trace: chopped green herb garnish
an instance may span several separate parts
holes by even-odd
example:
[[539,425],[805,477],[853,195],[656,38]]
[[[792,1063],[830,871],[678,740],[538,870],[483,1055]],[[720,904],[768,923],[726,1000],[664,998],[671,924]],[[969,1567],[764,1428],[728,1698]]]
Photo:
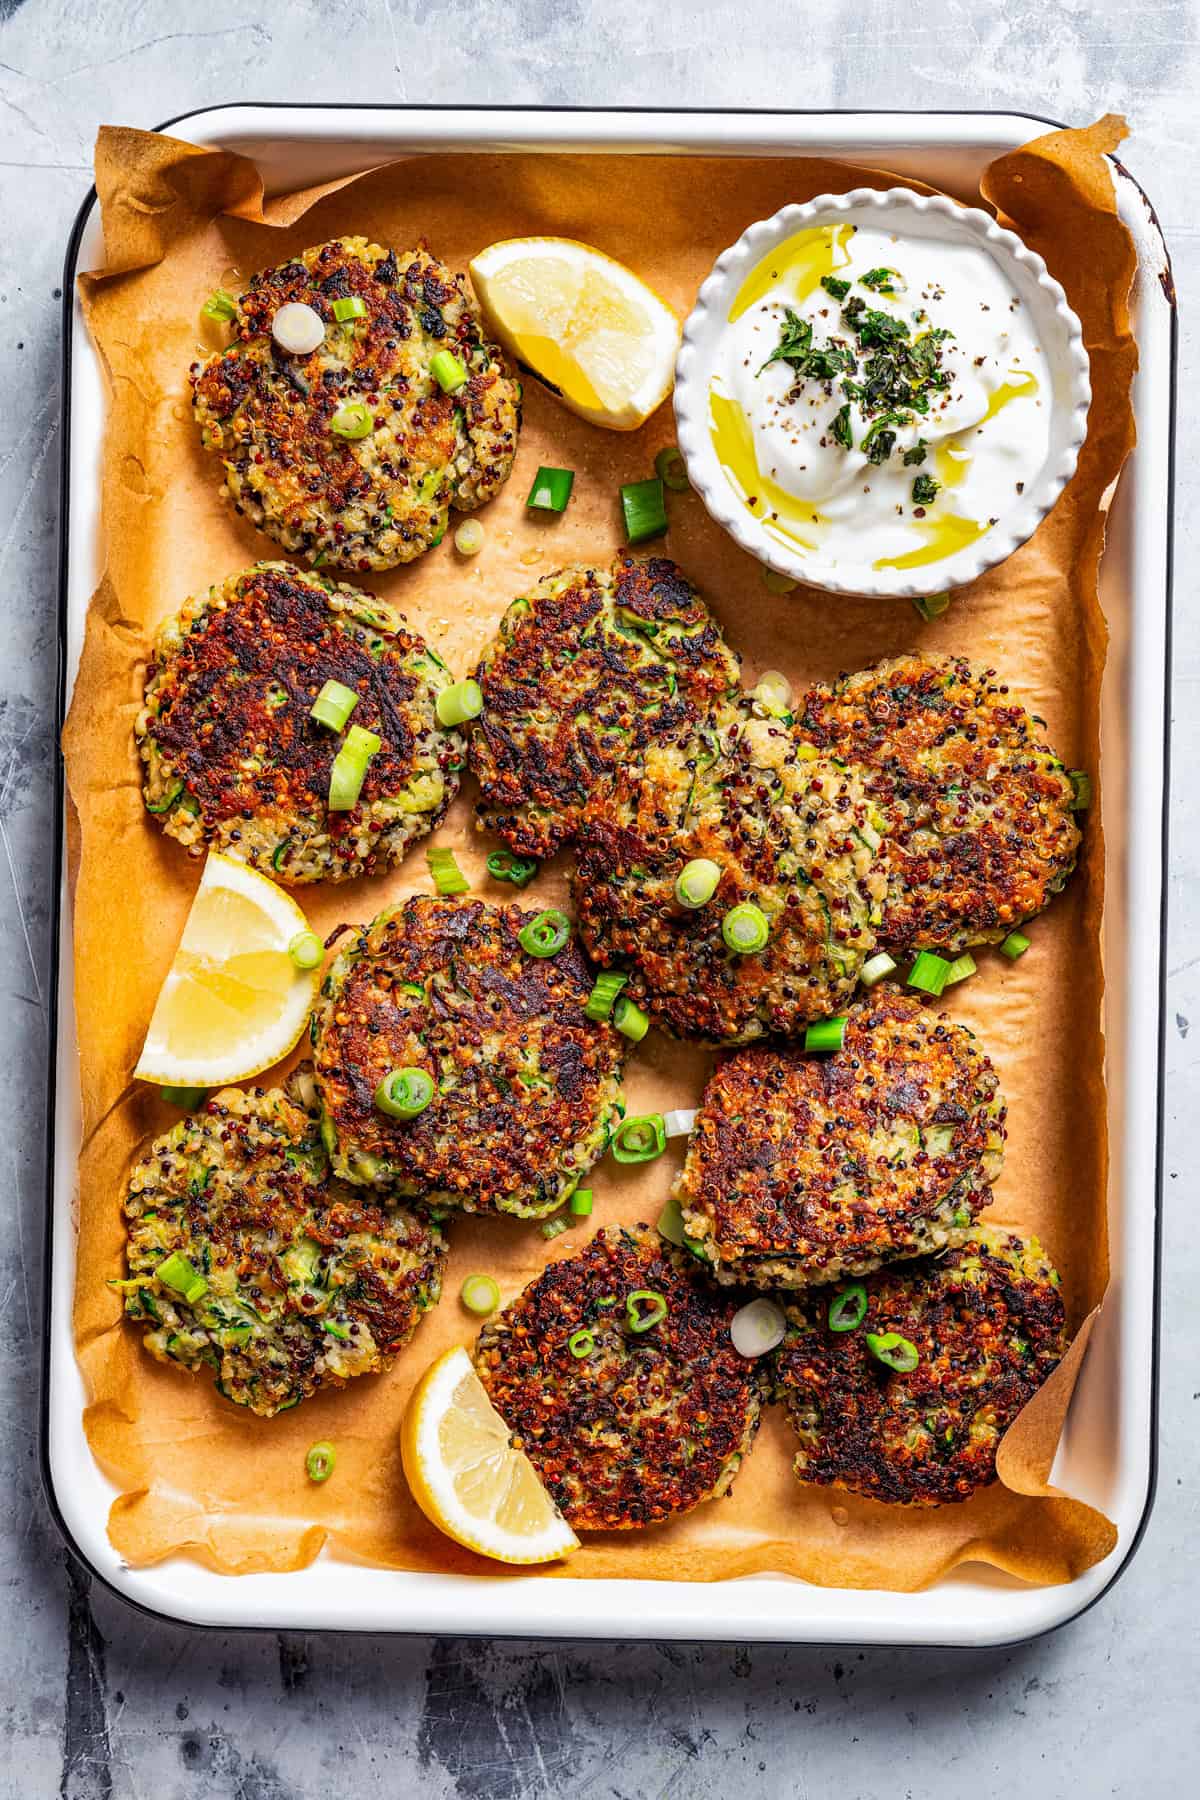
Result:
[[919,466],[923,464],[927,455],[927,445],[924,439],[920,437],[914,445],[904,452],[903,461],[905,466]]
[[821,277],[821,287],[836,300],[842,301],[850,291],[850,282],[831,275]]
[[850,406],[847,402],[839,409],[830,423],[830,434],[835,441],[847,449],[853,449],[854,445],[850,419]]
[[902,279],[896,270],[885,267],[877,267],[858,277],[860,285],[885,294],[891,294],[895,292],[898,284],[903,287]]
[[912,499],[914,504],[920,506],[927,506],[933,503],[941,485],[930,475],[923,474],[916,477],[912,485]]

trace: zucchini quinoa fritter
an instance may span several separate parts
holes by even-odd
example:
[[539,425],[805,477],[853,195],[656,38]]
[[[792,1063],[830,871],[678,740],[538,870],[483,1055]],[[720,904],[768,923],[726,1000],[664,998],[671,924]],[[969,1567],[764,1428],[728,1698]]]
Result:
[[284,1410],[317,1391],[384,1368],[412,1337],[422,1314],[438,1301],[447,1246],[438,1226],[412,1210],[378,1204],[363,1192],[331,1178],[314,1108],[300,1100],[312,1094],[311,1076],[300,1070],[289,1091],[225,1089],[154,1142],[132,1172],[125,1202],[128,1279],[113,1284],[124,1294],[126,1316],[145,1325],[144,1345],[156,1359],[194,1370],[210,1367],[223,1396],[265,1417]]
[[[395,251],[352,236],[316,246],[283,265],[254,275],[237,305],[230,347],[191,368],[195,415],[204,448],[220,459],[224,472],[223,496],[284,548],[311,561],[359,571],[384,570],[412,560],[442,539],[450,508],[470,512],[497,494],[511,472],[519,428],[519,386],[498,347],[488,342],[464,276],[452,272],[422,249]],[[314,310],[324,325],[324,340],[308,354],[287,354],[274,339],[271,326],[281,306],[298,303]],[[438,352],[450,352],[467,372],[465,384],[445,392],[431,365]]]
[[482,787],[481,824],[499,833],[520,854],[545,859],[574,835],[583,806],[599,782],[656,738],[678,731],[739,691],[739,664],[696,591],[673,562],[660,556],[641,561],[621,554],[609,570],[574,565],[546,577],[510,605],[477,670],[485,705],[471,738],[471,763]]
[[[573,895],[588,952],[603,965],[625,960],[637,974],[629,988],[671,1032],[730,1044],[800,1029],[806,1022],[835,1012],[855,988],[862,963],[873,949],[884,875],[875,855],[880,839],[857,773],[830,757],[818,755],[786,721],[760,717],[750,700],[717,711],[691,733],[651,745],[590,800],[581,820]],[[744,955],[726,947],[721,926],[724,916],[743,902],[761,909],[770,930],[762,951]],[[709,859],[721,867],[719,886],[707,904],[693,908],[681,904],[673,891],[680,872],[693,859]]]
[[629,1529],[658,1523],[728,1491],[758,1427],[767,1381],[763,1361],[744,1358],[735,1350],[728,1331],[737,1304],[697,1278],[695,1264],[644,1227],[599,1232],[577,1255],[552,1263],[479,1335],[475,1367],[491,1399],[564,1515],[577,1530]]
[[[260,564],[189,601],[160,627],[135,730],[145,769],[144,804],[194,856],[215,847],[287,883],[348,879],[399,861],[410,843],[438,825],[457,791],[467,749],[462,734],[437,723],[436,697],[453,680],[441,660],[397,613],[372,596],[280,564]],[[350,720],[381,738],[352,811],[331,812],[328,807],[331,769],[344,737],[311,717],[311,708],[327,680],[336,680],[359,695]]]
[[[541,1217],[557,1209],[605,1149],[621,1109],[620,1078],[626,1042],[611,1024],[594,1022],[584,1014],[593,975],[573,940],[554,956],[536,957],[520,946],[517,933],[537,914],[471,901],[415,896],[361,928],[326,973],[312,1023],[316,1079],[323,1107],[322,1130],[338,1175],[468,1211]],[[389,1118],[375,1105],[376,1090],[390,1071],[420,1069],[432,1079],[435,1097],[415,1118]]]
[[1016,703],[992,670],[974,668],[962,657],[933,658],[913,653],[811,691],[797,706],[797,723],[814,744],[855,764],[884,821],[888,893],[878,938],[892,950],[928,949],[956,955],[972,944],[996,942],[1044,908],[1073,872],[1080,835],[1072,808],[1073,788],[1063,763],[1039,737],[1041,724]]
[[745,1048],[721,1060],[707,1084],[676,1191],[687,1233],[720,1281],[796,1288],[864,1273],[895,1260],[945,1248],[968,1237],[1002,1166],[1006,1110],[993,1066],[969,1030],[893,989],[881,988],[849,1009],[842,1048],[827,1057],[781,1046]]
[[[1058,1278],[1036,1239],[980,1229],[967,1241],[942,1253],[866,1278],[866,1310],[859,1325],[833,1332],[828,1323],[829,1293],[815,1289],[788,1309],[791,1327],[776,1357],[777,1394],[801,1443],[793,1464],[797,1478],[893,1503],[931,1505],[963,1500],[994,1479],[998,1444],[1009,1424],[1056,1367],[1065,1349],[1065,1316]],[[897,1334],[917,1355],[915,1367],[901,1372],[873,1355],[867,1335]],[[877,1345],[896,1360],[907,1361],[906,1352]]]

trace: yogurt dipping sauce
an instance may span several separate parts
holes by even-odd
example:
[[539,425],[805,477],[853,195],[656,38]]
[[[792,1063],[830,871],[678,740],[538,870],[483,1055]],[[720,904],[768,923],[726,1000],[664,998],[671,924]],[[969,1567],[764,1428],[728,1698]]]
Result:
[[1049,449],[1051,380],[1030,312],[987,250],[958,240],[918,237],[844,223],[802,229],[767,255],[746,278],[731,308],[710,390],[710,429],[717,458],[734,489],[766,530],[794,555],[818,550],[823,560],[891,569],[917,568],[951,555],[985,535],[1040,471]]

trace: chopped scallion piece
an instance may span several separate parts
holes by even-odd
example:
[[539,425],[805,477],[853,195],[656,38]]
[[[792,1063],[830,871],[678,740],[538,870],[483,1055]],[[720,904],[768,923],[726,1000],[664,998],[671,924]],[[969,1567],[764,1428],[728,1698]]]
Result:
[[667,1139],[691,1135],[697,1115],[697,1109],[672,1109],[663,1114],[664,1127]]
[[550,1240],[562,1234],[568,1230],[568,1221],[562,1218],[552,1218],[540,1226],[541,1234],[545,1239]]
[[841,1015],[809,1023],[806,1028],[804,1049],[809,1052],[836,1052],[842,1049],[847,1022],[847,1015]]
[[638,1164],[654,1160],[664,1152],[666,1145],[665,1125],[661,1114],[653,1113],[627,1118],[621,1122],[612,1139],[612,1153],[616,1161],[625,1164]]
[[1014,931],[1007,936],[1000,946],[1001,953],[1011,960],[1016,960],[1026,952],[1030,946],[1031,940],[1019,931]]
[[496,1281],[488,1275],[472,1274],[465,1279],[460,1290],[460,1300],[466,1310],[478,1317],[486,1317],[496,1310],[500,1302],[500,1290]]
[[359,695],[352,689],[337,680],[328,680],[323,685],[310,711],[310,716],[319,723],[339,732],[343,730],[359,700]]
[[779,670],[767,670],[761,675],[752,692],[752,697],[771,717],[786,718],[793,710],[793,690],[787,678]]
[[565,510],[572,491],[575,476],[573,470],[541,466],[537,471],[525,506],[530,509],[548,511],[560,514]]
[[914,960],[907,977],[907,985],[927,993],[933,997],[939,997],[944,990],[951,966],[948,960],[934,953],[921,951]]
[[479,521],[471,519],[463,522],[456,528],[454,535],[454,545],[459,554],[465,557],[472,557],[481,550],[484,540],[484,528]]
[[865,1286],[860,1282],[853,1282],[840,1289],[829,1302],[827,1320],[829,1329],[837,1333],[844,1333],[858,1328],[867,1314],[868,1300]]
[[913,597],[912,603],[919,616],[927,622],[931,622],[945,613],[951,604],[951,595],[946,593]]
[[682,1210],[677,1199],[672,1195],[665,1205],[657,1221],[657,1230],[666,1241],[682,1248],[685,1244],[686,1234]]
[[627,975],[608,970],[598,975],[584,1009],[587,1017],[597,1022],[608,1020],[611,1016],[617,999],[628,980]]
[[374,1094],[374,1103],[377,1109],[389,1117],[404,1121],[414,1119],[427,1108],[433,1099],[435,1089],[432,1077],[423,1069],[412,1067],[402,1067],[389,1072],[378,1085]]
[[1086,811],[1092,804],[1092,785],[1090,775],[1084,770],[1070,770],[1068,776],[1072,789],[1071,811]]
[[575,1359],[582,1359],[591,1355],[595,1348],[595,1337],[593,1329],[587,1326],[576,1329],[569,1337],[567,1341],[569,1352]]
[[[307,355],[319,348],[325,337],[325,323],[321,316],[313,307],[303,302],[288,302],[278,309],[272,320],[272,335],[276,343],[289,355]],[[303,394],[309,393],[308,384],[297,374],[296,379]]]
[[304,970],[311,970],[319,966],[323,959],[324,949],[321,939],[312,930],[303,930],[295,934],[288,944],[288,955],[297,968]]
[[357,296],[348,296],[335,299],[332,304],[332,310],[335,321],[342,323],[367,315],[367,307],[364,300]]
[[236,317],[236,301],[225,289],[219,288],[210,294],[201,309],[203,316],[214,321],[226,322]]
[[974,959],[969,952],[965,952],[952,962],[945,978],[944,986],[954,985],[968,978],[977,972],[977,966]]
[[333,433],[347,440],[360,440],[369,435],[373,427],[373,416],[365,404],[358,401],[348,401],[340,405],[331,417],[330,428]]
[[656,1327],[666,1318],[669,1309],[666,1297],[656,1290],[635,1290],[626,1297],[626,1319],[629,1330],[635,1334],[640,1334]]
[[860,979],[863,986],[870,988],[886,977],[895,972],[897,965],[894,959],[885,952],[880,952],[873,956],[864,964],[860,974]]
[[656,473],[667,489],[676,492],[687,492],[690,487],[685,461],[677,445],[671,444],[662,448],[656,455],[654,465]]
[[167,812],[179,801],[184,792],[185,783],[181,778],[176,778],[169,783],[162,797],[154,801],[145,801],[146,809],[151,813],[157,815]]
[[507,849],[489,853],[486,862],[488,873],[497,881],[506,882],[523,889],[537,874],[539,866],[536,860],[518,856]]
[[436,712],[439,723],[445,727],[461,725],[478,716],[483,708],[483,696],[479,685],[473,678],[452,684],[438,693],[436,704]]
[[437,891],[440,895],[447,896],[468,892],[470,884],[458,864],[453,850],[442,847],[430,847],[426,852],[429,869]]
[[663,480],[658,476],[647,480],[621,485],[620,498],[626,538],[630,545],[650,540],[664,534],[668,527]]
[[719,863],[707,858],[698,858],[687,862],[677,878],[674,887],[675,897],[680,904],[693,909],[706,905],[716,892],[722,873]]
[[185,1256],[175,1251],[156,1267],[154,1273],[161,1284],[181,1296],[189,1304],[193,1304],[208,1291],[208,1282]]
[[649,1017],[635,1002],[625,995],[620,995],[617,1000],[613,1012],[613,1022],[617,1030],[633,1042],[638,1043],[645,1037],[649,1027]]
[[328,807],[330,811],[351,811],[357,805],[365,779],[369,762],[381,746],[381,739],[375,734],[352,724],[331,766]]
[[593,1191],[589,1188],[578,1188],[571,1195],[569,1201],[569,1209],[571,1214],[576,1217],[589,1217],[593,1209]]
[[736,1351],[746,1359],[754,1359],[770,1352],[782,1342],[787,1326],[786,1315],[778,1304],[764,1297],[758,1297],[740,1308],[730,1322],[730,1336]]
[[726,913],[722,921],[722,935],[727,948],[740,955],[755,954],[765,948],[769,937],[769,927],[767,917],[760,907],[751,902],[742,902]]
[[336,1452],[334,1446],[325,1440],[312,1445],[306,1454],[305,1465],[308,1478],[313,1482],[322,1483],[330,1477],[336,1465]]
[[445,393],[453,393],[465,386],[468,380],[468,370],[462,360],[452,352],[447,350],[438,350],[431,359],[430,370],[435,380]]
[[168,1103],[186,1110],[194,1110],[204,1103],[210,1090],[202,1087],[183,1087],[164,1085],[158,1089],[161,1098]]
[[915,1346],[908,1340],[896,1332],[865,1333],[865,1343],[872,1356],[896,1372],[910,1372],[918,1366],[919,1354]]
[[529,954],[539,958],[546,958],[556,955],[566,946],[570,936],[570,921],[564,913],[557,909],[547,909],[528,920],[518,933],[518,940],[522,948]]

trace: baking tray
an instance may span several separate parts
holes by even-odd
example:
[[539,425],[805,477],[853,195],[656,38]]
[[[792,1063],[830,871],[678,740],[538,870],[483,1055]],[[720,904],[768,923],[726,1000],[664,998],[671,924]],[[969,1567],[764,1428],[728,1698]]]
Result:
[[[1055,1464],[1054,1479],[1107,1513],[1119,1530],[1114,1553],[1069,1585],[1035,1588],[981,1565],[963,1567],[919,1594],[823,1589],[780,1575],[706,1583],[465,1576],[381,1570],[322,1558],[298,1573],[222,1576],[180,1557],[140,1570],[125,1566],[105,1534],[114,1489],[93,1460],[82,1429],[83,1385],[73,1350],[72,1313],[79,1106],[69,909],[65,885],[63,769],[57,769],[55,957],[48,1103],[46,1285],[41,1447],[46,1496],[69,1546],[103,1584],[152,1614],[210,1627],[506,1634],[535,1636],[988,1646],[1025,1640],[1077,1616],[1110,1589],[1135,1551],[1153,1500],[1156,1445],[1172,487],[1176,318],[1169,260],[1150,202],[1114,160],[1119,208],[1139,250],[1133,314],[1142,362],[1132,391],[1139,439],[1116,494],[1100,588],[1112,632],[1101,714],[1131,721],[1129,767],[1106,772],[1106,880],[1123,890],[1127,933],[1105,927],[1107,1073],[1112,1157],[1108,1192],[1112,1281],[1083,1368]],[[404,153],[556,151],[837,157],[919,178],[967,200],[985,164],[1054,123],[1022,114],[235,105],[185,114],[163,126],[197,144],[239,151],[256,161],[270,194],[357,172]],[[64,278],[64,396],[58,717],[60,728],[77,669],[85,611],[103,566],[97,472],[103,418],[103,378],[75,297],[75,276],[104,260],[95,193],[82,206],[67,250]]]

